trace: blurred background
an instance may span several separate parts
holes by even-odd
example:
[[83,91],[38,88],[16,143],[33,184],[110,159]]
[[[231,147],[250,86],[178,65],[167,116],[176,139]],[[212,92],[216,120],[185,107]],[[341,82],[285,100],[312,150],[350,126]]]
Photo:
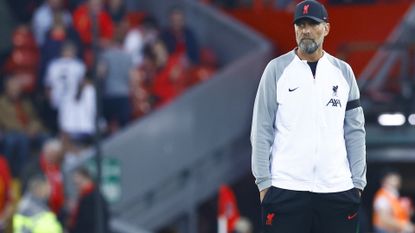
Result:
[[[266,65],[273,58],[296,47],[292,20],[294,7],[300,1],[290,0],[0,0],[0,148],[0,232],[18,232],[23,223],[15,220],[20,216],[26,218],[23,200],[43,200],[45,213],[54,213],[56,227],[62,226],[63,232],[165,233],[260,232],[261,215],[258,191],[251,173],[249,136],[253,104],[260,77]],[[367,138],[368,186],[363,194],[360,215],[360,232],[372,232],[373,199],[385,169],[394,169],[402,178],[401,193],[410,209],[415,195],[415,88],[415,0],[325,0],[332,31],[323,44],[326,51],[346,61],[352,66],[359,84],[366,120]],[[39,173],[47,183],[43,188]]]

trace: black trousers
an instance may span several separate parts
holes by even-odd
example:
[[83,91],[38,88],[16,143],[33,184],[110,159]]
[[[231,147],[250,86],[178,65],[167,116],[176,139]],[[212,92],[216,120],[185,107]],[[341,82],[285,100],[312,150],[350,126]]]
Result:
[[264,233],[357,233],[358,225],[358,211],[361,200],[357,189],[353,189],[342,192],[330,193],[314,193],[303,191],[292,191],[274,187],[270,187],[262,202],[262,224]]

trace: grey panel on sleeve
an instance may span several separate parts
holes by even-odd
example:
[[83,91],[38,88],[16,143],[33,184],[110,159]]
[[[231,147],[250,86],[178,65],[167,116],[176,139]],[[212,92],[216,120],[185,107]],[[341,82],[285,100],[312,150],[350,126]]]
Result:
[[[366,147],[365,136],[366,134],[364,126],[365,122],[364,115],[362,107],[358,106],[345,112],[344,127],[344,136],[346,145],[347,155],[349,162],[354,186],[359,189],[363,190],[367,183],[366,178]],[[331,56],[329,56],[329,60],[337,67],[341,70],[350,88],[348,102],[359,100],[360,94],[355,77],[351,68],[347,63]]]
[[271,186],[270,158],[271,154],[271,149],[275,136],[275,124],[276,113],[278,108],[277,101],[276,85],[284,70],[293,59],[295,55],[293,51],[292,51],[269,62],[263,73],[257,92],[254,106],[251,133],[252,155],[252,173],[256,179],[256,183],[260,191]]

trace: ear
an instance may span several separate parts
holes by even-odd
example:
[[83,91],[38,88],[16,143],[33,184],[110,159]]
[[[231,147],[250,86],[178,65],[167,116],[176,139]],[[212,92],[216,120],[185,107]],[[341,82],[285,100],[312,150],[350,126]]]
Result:
[[324,31],[324,36],[327,36],[329,34],[330,30],[330,23],[325,23],[324,25],[325,33]]

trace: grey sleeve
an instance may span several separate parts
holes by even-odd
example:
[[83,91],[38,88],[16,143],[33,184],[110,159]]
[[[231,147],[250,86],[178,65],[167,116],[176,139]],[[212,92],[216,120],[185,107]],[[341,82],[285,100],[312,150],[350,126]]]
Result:
[[277,108],[276,89],[276,75],[274,63],[271,61],[264,70],[257,92],[254,106],[252,124],[251,133],[252,155],[252,172],[256,180],[256,183],[260,191],[261,191],[271,186],[270,158],[271,154],[271,149],[274,139],[274,125]]
[[347,67],[347,78],[350,84],[350,89],[348,103],[346,110],[344,122],[344,136],[346,145],[347,155],[351,170],[353,183],[356,188],[363,190],[367,184],[366,177],[366,149],[365,134],[366,134],[364,126],[365,123],[363,110],[361,106],[359,101],[360,95],[356,80],[352,70],[349,65]]

